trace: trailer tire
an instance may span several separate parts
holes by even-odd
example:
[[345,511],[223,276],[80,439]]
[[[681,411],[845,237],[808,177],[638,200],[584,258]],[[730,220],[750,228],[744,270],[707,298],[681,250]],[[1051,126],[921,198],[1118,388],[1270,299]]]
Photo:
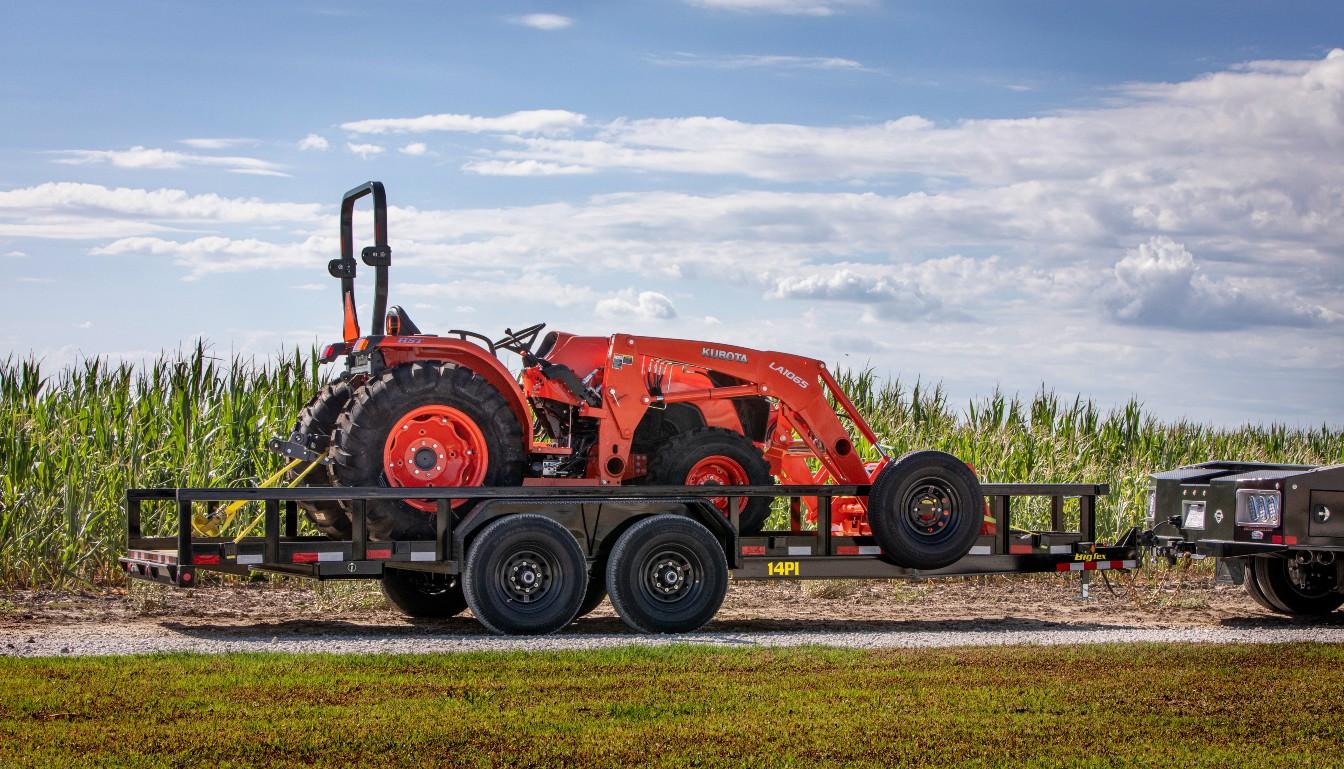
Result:
[[385,568],[380,587],[385,597],[404,614],[412,618],[442,619],[456,616],[467,608],[460,578],[454,575],[444,575],[428,572]]
[[[322,436],[329,445],[340,415],[348,406],[353,390],[348,381],[336,381],[323,386],[298,414],[291,432],[291,439],[306,443],[311,436]],[[339,501],[300,501],[298,505],[310,522],[323,534],[332,539],[348,539],[352,532],[351,520],[343,504]],[[314,487],[330,487],[333,482],[330,466],[314,468],[304,480],[301,486]],[[286,474],[289,480],[296,478],[302,471],[296,470]]]
[[872,487],[868,508],[868,520],[874,535],[889,560],[899,566],[920,569],[938,569],[952,564],[966,555],[974,544],[983,525],[984,497],[977,478],[966,464],[953,455],[938,451],[915,451],[907,454],[882,469]]
[[[406,426],[418,415],[440,410],[463,436],[464,444],[480,448],[473,456],[485,455],[484,467],[478,467],[478,482],[459,485],[503,486],[521,485],[526,460],[522,429],[504,397],[490,383],[467,368],[451,364],[418,362],[388,369],[353,393],[351,406],[340,417],[334,439],[332,475],[341,486],[398,486],[414,488],[389,479],[384,458],[394,444],[389,438],[399,424]],[[369,500],[367,508],[367,530],[373,538],[383,540],[434,539],[435,515],[431,504],[418,507],[401,500]],[[453,508],[460,513],[473,506],[471,501],[458,502]],[[458,485],[456,481],[430,485]]]
[[596,563],[591,568],[583,601],[575,619],[586,616],[596,609],[607,596],[605,573],[605,565],[601,563]]
[[[1293,616],[1324,616],[1344,605],[1344,593],[1338,592],[1338,582],[1334,568],[1311,570],[1310,566],[1300,567],[1287,558],[1257,555],[1254,559],[1254,569],[1259,588],[1266,598],[1281,613]],[[1309,583],[1305,586],[1300,586],[1294,576],[1305,578]],[[1293,572],[1306,568],[1309,573],[1302,575]]]
[[[647,482],[652,485],[773,485],[775,481],[761,451],[745,436],[723,428],[705,427],[678,434],[669,439],[657,450],[649,464]],[[744,498],[739,515],[739,533],[749,536],[759,534],[770,514],[771,499],[762,497]],[[727,516],[727,498],[713,502]]]
[[525,513],[505,516],[489,524],[477,535],[469,549],[462,578],[466,600],[477,620],[493,633],[504,635],[541,635],[556,632],[573,621],[582,605],[587,589],[587,562],[578,541],[566,528],[543,515]]
[[1260,588],[1255,571],[1255,558],[1248,560],[1243,579],[1244,588],[1254,602],[1268,611],[1276,613],[1282,613],[1286,611],[1270,601]]
[[608,560],[606,571],[606,588],[616,612],[629,627],[644,633],[680,633],[694,631],[711,620],[723,603],[728,583],[728,568],[723,546],[705,526],[689,518],[665,514],[646,518],[631,526],[618,540]]

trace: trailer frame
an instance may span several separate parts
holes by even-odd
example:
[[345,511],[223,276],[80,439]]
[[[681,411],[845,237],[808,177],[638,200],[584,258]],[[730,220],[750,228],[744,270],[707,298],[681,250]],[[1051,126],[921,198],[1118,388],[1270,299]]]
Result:
[[[831,533],[831,510],[834,499],[868,495],[869,485],[787,485],[716,487],[644,486],[537,486],[416,489],[417,498],[436,500],[436,539],[378,542],[367,535],[366,507],[369,500],[406,498],[406,489],[378,487],[220,488],[131,489],[127,493],[127,554],[118,560],[128,576],[183,587],[196,586],[198,571],[244,576],[259,572],[325,580],[377,579],[390,569],[459,573],[471,535],[492,519],[520,512],[539,512],[568,526],[580,541],[590,565],[603,559],[604,547],[630,522],[651,515],[686,514],[706,524],[721,542],[734,579],[885,579],[1126,569],[1138,567],[1139,549],[1136,528],[1110,546],[1095,542],[1096,498],[1109,493],[1108,485],[1079,483],[1011,484],[982,483],[994,534],[981,536],[969,554],[947,567],[933,570],[910,569],[889,562],[872,536],[842,536]],[[263,535],[240,538],[196,536],[191,524],[196,506],[238,501],[262,503]],[[353,534],[346,541],[299,534],[298,502],[340,500],[350,506]],[[794,514],[790,529],[742,537],[736,524],[744,499],[755,497],[789,498]],[[1051,529],[1030,531],[1012,528],[1014,500],[1025,497],[1051,498]],[[175,504],[177,533],[150,537],[142,531],[143,507],[148,504]],[[817,499],[817,528],[803,531],[798,510],[801,498]],[[1070,531],[1065,524],[1066,498],[1078,499],[1078,527]],[[459,498],[477,501],[471,511],[460,516],[451,503]],[[710,499],[728,497],[730,514],[725,518]]]

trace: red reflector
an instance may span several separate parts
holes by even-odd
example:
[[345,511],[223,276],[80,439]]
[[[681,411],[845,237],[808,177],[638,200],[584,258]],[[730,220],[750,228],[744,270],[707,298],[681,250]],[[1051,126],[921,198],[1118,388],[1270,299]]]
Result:
[[390,559],[392,556],[392,549],[382,548],[384,549],[370,549],[366,551],[366,554],[369,559]]
[[1070,571],[1070,562],[1061,562],[1056,564],[1056,570],[1061,572],[1066,571]]
[[220,557],[216,554],[205,554],[201,555],[193,555],[193,563],[196,565],[216,565],[220,563]]
[[1086,562],[1082,565],[1084,570],[1096,570],[1098,563],[1094,561],[1090,562]]
[[192,572],[188,571],[184,571],[180,577],[181,582],[186,583],[191,582],[193,577]]
[[314,552],[295,552],[292,557],[292,563],[314,563],[318,561],[318,553]]
[[1283,536],[1275,534],[1271,536],[1271,542],[1274,544],[1283,544]]
[[1031,554],[1033,549],[1031,545],[1010,544],[1009,549],[1009,554]]
[[743,546],[741,549],[743,556],[764,556],[766,553],[766,546],[760,545],[754,545],[752,546]]
[[860,550],[858,546],[838,546],[834,549],[837,555],[860,555]]
[[1122,560],[1114,560],[1110,562],[1110,569],[1123,569],[1124,565]]
[[1289,545],[1296,545],[1298,542],[1298,537],[1289,535],[1285,537],[1285,543]]

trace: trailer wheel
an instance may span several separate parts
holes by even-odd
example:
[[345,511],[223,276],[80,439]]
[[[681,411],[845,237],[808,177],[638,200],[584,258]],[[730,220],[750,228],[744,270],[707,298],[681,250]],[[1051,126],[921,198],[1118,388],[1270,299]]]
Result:
[[569,624],[577,615],[585,596],[587,585],[587,563],[577,540],[567,529],[549,518],[535,514],[513,514],[488,524],[470,546],[462,576],[466,600],[476,618],[493,633],[508,635],[537,635],[553,633]]
[[467,606],[460,580],[456,576],[400,569],[385,569],[381,582],[382,591],[387,599],[407,616],[417,618],[449,618],[460,614]]
[[[353,393],[351,407],[339,418],[333,454],[333,475],[341,486],[417,487],[521,485],[525,462],[522,428],[500,392],[468,368],[447,364],[418,362],[391,368]],[[435,535],[435,501],[409,497],[405,500],[370,500],[366,511],[369,535],[379,540],[432,539]],[[455,500],[452,506],[460,512],[472,506],[468,500]]]
[[1252,600],[1263,608],[1271,612],[1280,613],[1284,611],[1268,599],[1260,588],[1255,572],[1254,557],[1248,561],[1243,578],[1243,586]]
[[591,567],[586,592],[576,618],[587,616],[598,607],[607,596],[605,572],[605,565],[601,563],[596,563]]
[[[345,381],[336,381],[323,386],[318,393],[299,413],[291,432],[294,437],[304,441],[313,436],[320,436],[329,442],[341,413],[347,409],[352,392],[350,384]],[[342,503],[338,501],[302,501],[297,504],[308,519],[320,532],[333,539],[348,539],[353,531],[350,518]],[[315,468],[304,480],[303,486],[332,486],[332,477],[330,467]],[[300,471],[292,471],[287,475],[290,480],[298,476]]]
[[1253,559],[1255,576],[1258,582],[1258,587],[1268,601],[1275,606],[1280,613],[1296,616],[1321,616],[1331,613],[1344,604],[1344,594],[1338,592],[1337,572],[1334,567],[1323,567],[1318,564],[1299,565],[1290,559],[1265,556],[1258,556]]
[[899,566],[922,569],[936,569],[950,565],[966,555],[974,544],[983,524],[984,499],[978,480],[966,464],[951,454],[937,451],[916,451],[905,455],[883,469],[873,484],[868,507],[868,521],[876,538],[889,559]]
[[616,611],[625,623],[636,630],[647,633],[678,633],[696,630],[713,618],[723,602],[728,584],[727,560],[722,546],[703,524],[688,518],[671,515],[657,515],[638,522],[623,534],[613,548],[606,570],[607,590]]
[[[679,434],[671,438],[658,449],[650,463],[647,478],[651,485],[771,485],[775,482],[762,452],[745,436],[723,428],[706,427]],[[744,498],[739,517],[739,532],[745,536],[759,533],[770,513],[771,500],[767,498]],[[729,510],[727,497],[711,498],[715,506],[726,516]]]

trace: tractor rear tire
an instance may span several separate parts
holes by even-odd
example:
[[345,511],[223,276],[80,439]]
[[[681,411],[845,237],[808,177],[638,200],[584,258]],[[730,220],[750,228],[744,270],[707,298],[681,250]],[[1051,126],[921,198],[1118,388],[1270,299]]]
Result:
[[[390,433],[414,413],[442,409],[475,435],[486,458],[477,486],[520,486],[526,461],[521,424],[500,392],[468,368],[448,364],[417,362],[386,370],[353,393],[351,406],[339,418],[334,443],[332,472],[339,486],[406,486],[389,480],[386,469]],[[367,530],[373,538],[383,540],[433,539],[435,535],[435,513],[398,500],[370,500],[367,504]],[[473,506],[470,501],[458,503],[454,508],[460,513]],[[417,499],[410,485],[407,499]]]
[[873,484],[868,505],[868,521],[874,535],[889,560],[899,566],[920,569],[937,569],[950,565],[965,556],[975,543],[984,521],[984,498],[978,479],[966,464],[952,454],[936,451],[915,451],[907,454],[883,468]]
[[[310,436],[322,436],[329,444],[340,414],[345,411],[351,399],[352,389],[347,381],[336,381],[323,386],[316,396],[299,412],[292,430],[292,437],[305,442]],[[322,533],[331,539],[348,539],[353,531],[348,513],[340,501],[307,501],[297,503],[310,522]],[[333,485],[330,467],[319,467],[313,469],[300,485],[311,487],[328,487]],[[301,469],[288,473],[288,479],[292,480],[300,474]]]
[[[1253,558],[1253,572],[1259,589],[1266,599],[1281,613],[1293,616],[1322,616],[1330,614],[1344,604],[1344,593],[1339,593],[1335,567],[1321,567],[1317,565],[1298,566],[1289,559],[1269,556],[1258,556]],[[1306,580],[1306,586],[1297,584],[1299,578]]]
[[711,620],[722,605],[728,586],[727,559],[722,545],[704,525],[692,519],[676,515],[664,514],[643,519],[632,526],[619,538],[608,561],[606,572],[607,590],[616,612],[629,627],[644,633],[681,633],[695,631]]
[[459,576],[397,569],[385,569],[381,583],[382,591],[387,599],[407,616],[415,618],[442,619],[454,617],[468,608]]
[[475,618],[490,631],[503,635],[539,635],[553,633],[570,624],[577,615],[585,596],[587,585],[587,563],[582,549],[572,533],[555,521],[538,514],[522,513],[504,516],[490,523],[476,536],[469,549],[462,575],[464,594]]
[[[775,484],[769,465],[759,448],[743,435],[723,428],[705,427],[676,435],[668,440],[657,450],[650,463],[646,482],[651,485],[738,485],[761,486]],[[739,517],[739,533],[748,536],[760,533],[770,513],[771,499],[758,497],[743,499]],[[715,504],[724,515],[728,515],[727,498],[715,499]]]

